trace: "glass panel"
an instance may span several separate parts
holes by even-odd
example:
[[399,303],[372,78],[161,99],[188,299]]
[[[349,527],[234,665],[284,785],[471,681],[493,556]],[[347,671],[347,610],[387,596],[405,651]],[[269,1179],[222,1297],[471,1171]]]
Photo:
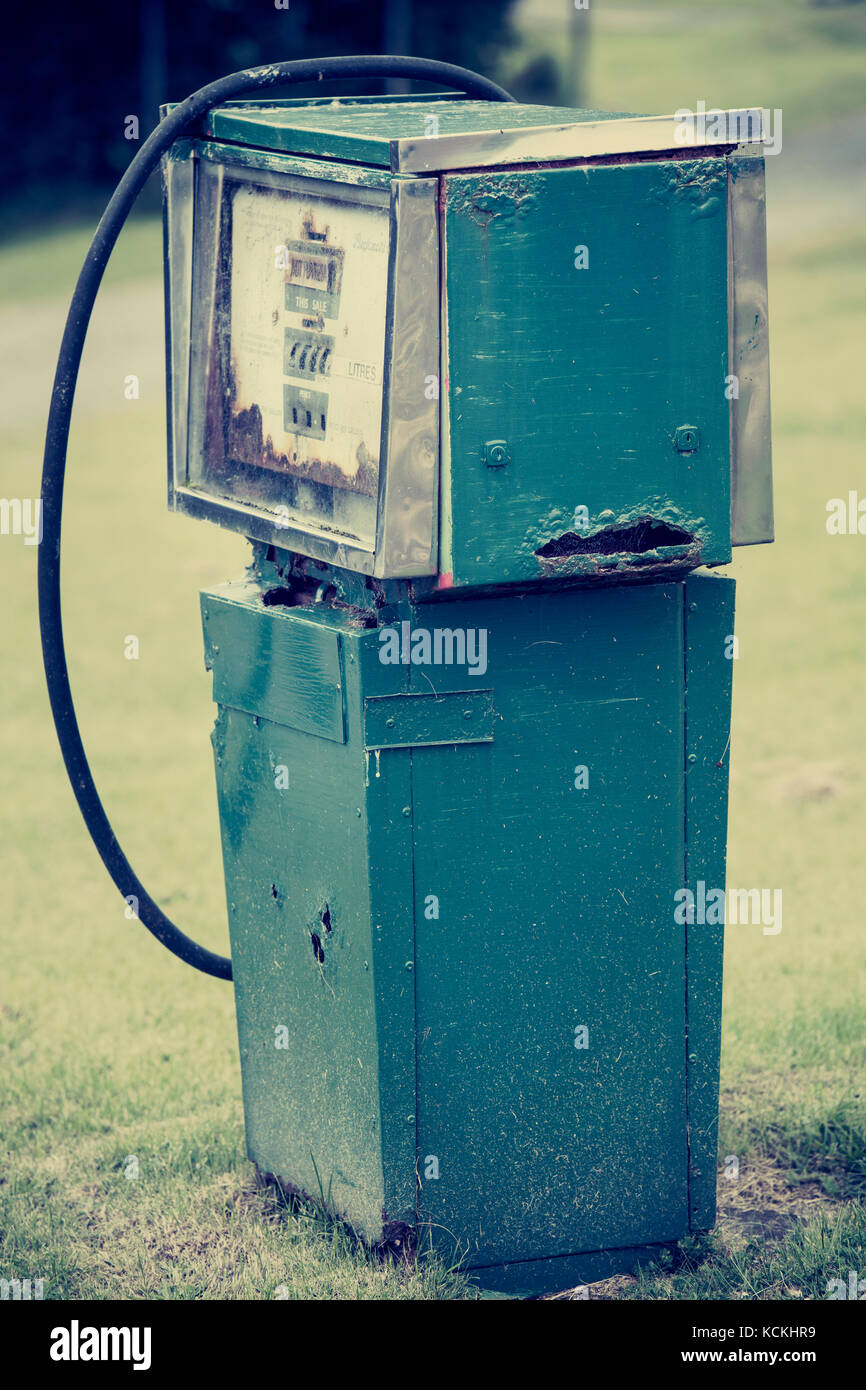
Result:
[[389,247],[389,210],[383,203],[346,198],[318,182],[200,162],[196,208],[189,488],[266,512],[277,523],[347,540],[372,551],[375,539],[381,438]]

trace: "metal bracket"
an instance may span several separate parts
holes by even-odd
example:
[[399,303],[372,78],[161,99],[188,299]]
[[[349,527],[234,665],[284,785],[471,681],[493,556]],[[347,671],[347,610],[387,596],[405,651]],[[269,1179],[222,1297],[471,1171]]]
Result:
[[493,742],[493,689],[442,693],[403,694],[367,698],[364,702],[364,742],[366,750]]

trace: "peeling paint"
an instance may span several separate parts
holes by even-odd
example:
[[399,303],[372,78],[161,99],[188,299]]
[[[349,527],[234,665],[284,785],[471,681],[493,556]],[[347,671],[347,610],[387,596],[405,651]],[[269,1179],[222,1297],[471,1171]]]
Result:
[[667,163],[668,178],[662,193],[653,193],[653,201],[664,201],[668,198],[685,200],[689,205],[689,214],[692,220],[714,216],[726,210],[726,169],[722,161],[694,160],[680,160]]
[[607,575],[623,576],[638,571],[643,575],[656,575],[663,571],[693,567],[700,563],[703,540],[699,525],[682,523],[682,519],[645,512],[614,520],[585,532],[561,531],[534,547],[534,551],[543,575],[550,578],[571,578]]
[[536,554],[544,558],[558,558],[563,556],[579,554],[608,555],[624,552],[632,554],[642,554],[656,550],[661,546],[668,547],[692,544],[694,537],[682,528],[671,526],[648,516],[633,524],[607,526],[591,534],[570,531],[552,539],[536,550]]
[[447,196],[449,212],[469,217],[480,226],[485,229],[495,218],[506,225],[522,218],[530,212],[535,202],[535,196],[531,176],[519,175],[505,175],[498,172],[472,180],[461,180],[454,183],[455,193],[449,188],[443,190],[443,196]]

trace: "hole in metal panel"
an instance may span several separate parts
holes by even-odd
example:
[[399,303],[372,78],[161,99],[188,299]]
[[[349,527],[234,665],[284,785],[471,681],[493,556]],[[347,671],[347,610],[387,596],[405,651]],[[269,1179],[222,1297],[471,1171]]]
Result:
[[609,527],[591,535],[568,532],[549,541],[534,552],[537,556],[549,558],[580,554],[597,554],[606,555],[620,553],[640,554],[664,546],[691,545],[695,536],[681,528],[649,517],[631,525]]

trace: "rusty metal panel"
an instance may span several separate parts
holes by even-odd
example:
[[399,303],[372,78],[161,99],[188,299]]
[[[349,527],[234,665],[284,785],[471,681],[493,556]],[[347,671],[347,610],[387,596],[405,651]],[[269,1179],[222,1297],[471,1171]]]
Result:
[[435,574],[437,557],[439,313],[438,182],[434,179],[386,179],[380,174],[208,142],[181,142],[165,165],[170,433],[169,506],[280,546],[360,572],[394,577]]
[[190,403],[189,464],[185,487],[209,497],[270,515],[272,527],[308,530],[371,552],[374,546],[378,502],[391,226],[390,201],[385,191],[235,164],[228,154],[224,162],[198,161]]
[[445,364],[441,569],[455,586],[582,577],[653,576],[730,560],[730,441],[725,379],[728,368],[727,165],[724,156],[694,157],[502,172],[496,170],[449,175],[443,179]]

